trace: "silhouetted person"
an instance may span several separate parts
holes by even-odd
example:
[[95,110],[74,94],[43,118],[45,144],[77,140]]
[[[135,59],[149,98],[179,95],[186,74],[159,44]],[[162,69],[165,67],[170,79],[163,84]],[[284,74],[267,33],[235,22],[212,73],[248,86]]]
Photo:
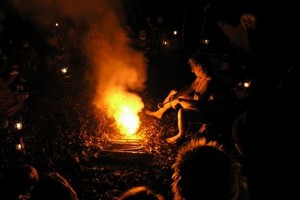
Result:
[[250,197],[247,190],[247,180],[242,174],[240,168],[240,164],[225,152],[222,146],[215,141],[208,141],[204,138],[191,140],[187,145],[181,147],[179,151],[175,162],[172,167],[174,171],[172,178],[173,179],[172,188],[174,196],[174,200],[226,200],[249,199]]
[[178,132],[174,137],[167,138],[167,142],[173,144],[183,137],[188,128],[189,123],[207,123],[213,121],[218,114],[217,113],[221,110],[217,107],[219,106],[215,96],[217,91],[218,83],[215,78],[212,74],[208,59],[205,55],[200,54],[196,54],[189,58],[188,62],[191,67],[191,71],[196,75],[195,79],[191,84],[184,88],[178,91],[172,89],[163,102],[158,105],[160,108],[155,111],[146,111],[147,114],[155,117],[161,119],[164,113],[171,108],[175,109],[179,108],[177,116],[178,126]]

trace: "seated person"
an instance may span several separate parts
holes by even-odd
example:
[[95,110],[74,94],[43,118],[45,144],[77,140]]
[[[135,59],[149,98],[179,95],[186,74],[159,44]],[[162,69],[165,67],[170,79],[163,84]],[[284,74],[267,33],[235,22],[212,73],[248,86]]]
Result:
[[215,96],[215,92],[217,88],[217,83],[216,79],[212,76],[212,72],[208,59],[204,55],[196,54],[189,58],[188,62],[191,67],[191,71],[196,75],[195,79],[191,84],[184,88],[178,91],[175,90],[171,90],[168,96],[165,98],[164,102],[159,104],[159,109],[156,111],[146,111],[147,114],[155,117],[161,119],[163,115],[168,109],[172,108],[176,108],[180,107],[178,111],[177,117],[178,123],[178,133],[174,136],[167,139],[167,143],[175,144],[179,139],[183,137],[188,127],[189,123],[206,123],[211,121],[216,114],[217,109],[216,105]]

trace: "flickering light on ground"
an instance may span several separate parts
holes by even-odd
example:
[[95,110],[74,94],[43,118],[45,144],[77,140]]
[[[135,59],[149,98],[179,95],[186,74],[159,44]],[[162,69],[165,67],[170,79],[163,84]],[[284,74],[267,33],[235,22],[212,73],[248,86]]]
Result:
[[247,82],[244,82],[243,86],[246,88],[249,88],[251,84],[251,82],[249,81],[245,81]]
[[62,67],[61,69],[61,73],[64,74],[66,74],[68,70],[68,68],[66,67]]
[[23,127],[23,123],[21,122],[16,122],[14,125],[14,126],[17,130],[21,130]]
[[170,43],[166,40],[163,40],[162,44],[165,46],[168,46],[169,44]]
[[21,151],[22,149],[22,144],[20,143],[18,143],[15,145],[16,149],[16,150]]
[[208,39],[204,39],[203,42],[204,45],[208,45],[209,44],[209,40]]

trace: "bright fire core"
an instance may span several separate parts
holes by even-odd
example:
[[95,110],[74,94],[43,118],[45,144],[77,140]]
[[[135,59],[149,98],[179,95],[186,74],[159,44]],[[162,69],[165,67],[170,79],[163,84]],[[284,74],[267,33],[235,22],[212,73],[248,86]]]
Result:
[[119,90],[120,91],[115,91],[108,95],[107,100],[109,111],[108,111],[111,116],[116,120],[117,127],[121,133],[121,134],[126,135],[134,135],[138,130],[140,126],[140,119],[138,115],[138,113],[143,109],[144,105],[141,99],[138,95]]
[[136,133],[139,127],[140,123],[139,118],[135,112],[134,114],[133,108],[132,110],[129,106],[125,106],[125,105],[120,108],[120,113],[116,113],[115,118],[117,122],[119,128],[122,133],[127,133],[131,135],[132,134]]

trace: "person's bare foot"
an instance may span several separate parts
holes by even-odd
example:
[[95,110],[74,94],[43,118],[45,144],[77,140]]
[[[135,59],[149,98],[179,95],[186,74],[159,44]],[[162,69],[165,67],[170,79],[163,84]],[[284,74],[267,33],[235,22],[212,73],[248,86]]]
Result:
[[158,111],[153,111],[155,112],[151,111],[146,110],[147,111],[145,111],[147,115],[148,113],[148,115],[156,117],[157,119],[161,119],[162,117],[161,111],[160,113],[158,109]]
[[176,135],[172,137],[166,139],[166,142],[170,144],[176,144],[181,137],[180,135]]

